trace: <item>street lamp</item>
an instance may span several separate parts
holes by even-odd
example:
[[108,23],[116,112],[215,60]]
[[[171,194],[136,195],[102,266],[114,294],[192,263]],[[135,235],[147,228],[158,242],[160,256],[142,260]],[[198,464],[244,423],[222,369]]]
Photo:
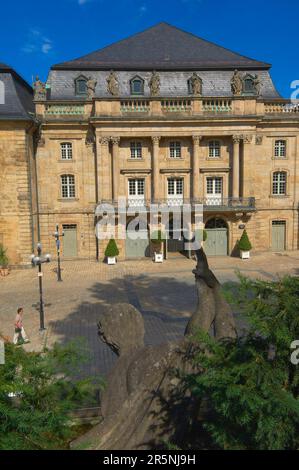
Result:
[[53,235],[54,236],[56,241],[57,257],[57,264],[58,262],[57,271],[57,281],[62,281],[61,275],[60,256],[60,237],[63,237],[64,235],[64,231],[62,231],[61,235],[59,232],[59,226],[60,225],[56,224],[56,230]]
[[41,331],[45,330],[44,321],[44,306],[43,299],[42,278],[43,274],[41,268],[42,263],[46,263],[50,262],[51,256],[47,253],[43,258],[42,253],[42,248],[40,243],[38,243],[37,246],[37,255],[36,257],[33,253],[31,257],[32,266],[38,266],[39,289],[40,299],[39,307],[40,315],[40,331]]

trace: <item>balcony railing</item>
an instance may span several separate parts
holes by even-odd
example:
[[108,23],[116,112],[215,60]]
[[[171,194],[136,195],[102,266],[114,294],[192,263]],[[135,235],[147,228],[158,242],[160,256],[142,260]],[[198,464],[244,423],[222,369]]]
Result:
[[[180,207],[184,204],[189,204],[193,207],[196,205],[202,205],[205,211],[244,211],[248,212],[256,210],[254,197],[245,198],[241,197],[217,197],[213,198],[209,197],[205,197],[196,199],[167,197],[169,198],[162,198],[154,200],[152,199],[135,199],[137,198],[127,199],[127,207],[144,207],[148,208],[154,204],[167,206],[171,208]],[[102,204],[107,203],[117,206],[118,202],[117,200],[102,200]]]
[[51,105],[46,105],[45,112],[46,115],[59,116],[66,116],[71,115],[69,116],[80,115],[84,115],[84,105],[69,105],[49,104]]
[[295,113],[299,113],[299,103],[295,103],[283,101],[277,101],[273,102],[266,102],[265,105],[265,114],[274,114],[289,113],[293,114]]
[[169,113],[184,112],[191,111],[192,107],[192,103],[191,100],[183,99],[177,99],[173,100],[162,100],[161,103],[161,108],[163,113]]
[[228,99],[204,99],[202,103],[203,109],[204,112],[215,113],[227,113],[232,112],[232,101]]
[[134,99],[130,100],[123,100],[120,102],[121,112],[124,113],[148,113],[150,110],[150,103],[148,100],[140,99]]

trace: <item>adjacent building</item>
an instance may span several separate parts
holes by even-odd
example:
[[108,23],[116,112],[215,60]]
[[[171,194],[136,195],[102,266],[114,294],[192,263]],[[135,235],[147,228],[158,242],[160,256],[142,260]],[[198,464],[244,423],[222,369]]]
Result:
[[[37,196],[27,185],[14,200],[16,210],[28,203],[28,221],[32,203],[33,227],[47,250],[55,252],[53,232],[57,222],[64,231],[63,253],[66,258],[103,258],[107,242],[97,241],[95,234],[95,206],[104,201],[116,206],[119,195],[125,197],[129,208],[165,202],[173,213],[183,204],[203,204],[205,227],[208,233],[205,249],[209,255],[233,255],[244,226],[255,250],[271,250],[278,251],[298,249],[298,204],[299,110],[297,106],[280,97],[271,79],[269,64],[242,56],[165,23],[160,23],[152,28],[80,58],[55,65],[50,70],[46,86],[37,80],[35,87],[35,117],[39,124],[33,158],[37,174],[27,164]],[[133,238],[128,235],[125,240],[118,240],[121,258],[149,256],[149,237]],[[175,233],[170,219],[167,252],[180,252],[183,248],[183,234]],[[131,215],[124,222],[117,213],[117,221],[130,229]],[[29,115],[24,136],[28,136],[31,119]],[[152,226],[149,219],[142,232],[148,232]]]
[[36,203],[33,136],[36,128],[34,114],[33,93],[32,89],[10,66],[0,63],[0,242],[6,249],[11,264],[28,264],[32,250],[34,238],[34,230],[37,230],[37,220]]

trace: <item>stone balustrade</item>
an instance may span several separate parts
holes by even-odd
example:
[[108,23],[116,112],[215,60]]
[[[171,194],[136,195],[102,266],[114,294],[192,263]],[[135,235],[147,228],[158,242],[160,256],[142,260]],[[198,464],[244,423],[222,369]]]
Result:
[[140,115],[153,117],[158,116],[170,117],[176,115],[186,116],[223,115],[237,116],[248,115],[266,116],[269,115],[297,115],[299,118],[299,104],[290,102],[289,100],[275,100],[271,101],[252,98],[225,98],[221,97],[217,98],[185,97],[169,98],[161,99],[159,98],[136,97],[127,99],[96,99],[92,102],[73,102],[69,103],[65,102],[60,103],[40,102],[36,103],[36,114],[50,119],[80,116],[86,118],[92,117],[96,118],[136,116]]

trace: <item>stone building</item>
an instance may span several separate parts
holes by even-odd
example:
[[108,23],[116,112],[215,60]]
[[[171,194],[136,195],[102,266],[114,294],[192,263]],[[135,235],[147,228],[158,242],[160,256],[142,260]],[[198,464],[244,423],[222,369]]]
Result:
[[[45,89],[35,97],[36,117],[40,124],[35,158],[36,164],[40,237],[45,249],[55,254],[53,233],[56,222],[64,229],[63,252],[65,257],[103,258],[107,241],[97,241],[95,234],[95,208],[98,203],[108,202],[115,206],[118,196],[125,196],[129,207],[165,202],[173,212],[183,204],[203,204],[205,226],[209,235],[204,247],[209,255],[230,255],[235,253],[237,242],[245,226],[255,250],[271,250],[278,251],[298,249],[298,206],[299,110],[294,104],[280,97],[271,79],[269,64],[245,57],[199,38],[167,24],[161,23],[145,31],[80,58],[52,66]],[[144,236],[134,239],[127,235],[126,239],[117,241],[122,259],[149,255],[149,238]],[[183,245],[170,220],[167,252],[181,251]],[[117,213],[119,227],[128,225],[130,233],[132,216],[124,220]],[[151,226],[149,219],[141,231],[146,233]],[[153,224],[159,226],[159,217]]]
[[34,109],[32,88],[10,67],[0,62],[0,242],[6,249],[11,264],[28,264],[32,250],[32,244],[37,235],[37,231],[37,219],[35,189],[35,180],[33,138],[36,127],[34,116]]

